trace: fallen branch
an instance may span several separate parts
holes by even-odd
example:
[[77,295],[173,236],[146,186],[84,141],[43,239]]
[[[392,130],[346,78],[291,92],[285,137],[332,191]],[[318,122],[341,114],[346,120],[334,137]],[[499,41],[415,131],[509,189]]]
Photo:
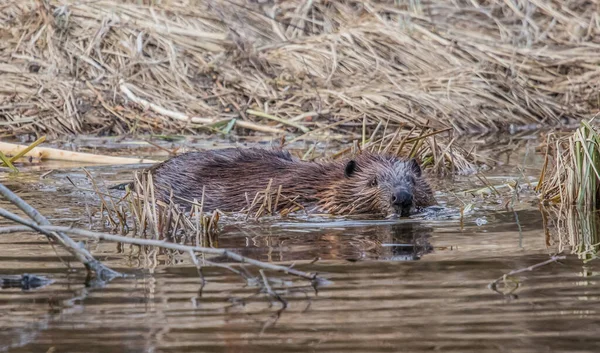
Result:
[[[156,240],[133,238],[109,234],[62,226],[55,226],[47,225],[39,226],[26,222],[18,222],[25,226],[0,227],[0,234],[19,232],[34,230],[45,234],[51,232],[62,232],[76,235],[97,240],[103,240],[145,246],[153,246],[190,253],[199,253],[219,255],[240,263],[245,263],[253,265],[260,268],[292,275],[313,281],[320,285],[328,282],[314,274],[309,273],[283,266],[271,264],[248,258],[228,250],[195,246],[189,246]],[[7,211],[0,209],[0,215],[5,216]]]
[[0,184],[0,193],[9,201],[23,211],[26,215],[32,219],[35,223],[30,222],[4,209],[0,208],[0,216],[24,225],[45,235],[50,239],[57,241],[79,261],[83,264],[89,272],[94,272],[98,278],[104,281],[110,280],[116,277],[123,277],[123,274],[109,268],[96,259],[85,249],[79,246],[75,241],[65,234],[59,231],[47,231],[39,228],[43,226],[51,226],[50,222],[34,208],[28,204],[2,184]]
[[280,295],[273,291],[271,287],[268,282],[270,282],[262,269],[259,271],[260,273],[263,281],[264,287],[267,293],[268,294],[272,297],[279,301],[282,305],[282,306],[281,310],[285,310],[287,308],[288,304]]
[[[36,147],[24,154],[21,153],[29,147],[27,146],[3,142],[0,142],[0,149],[4,154],[14,156],[18,155],[51,160],[61,160],[79,162],[101,164],[127,164],[150,163],[156,163],[156,160],[108,156],[86,153],[68,151],[52,148],[40,147]],[[12,158],[11,161],[15,159],[16,158]]]

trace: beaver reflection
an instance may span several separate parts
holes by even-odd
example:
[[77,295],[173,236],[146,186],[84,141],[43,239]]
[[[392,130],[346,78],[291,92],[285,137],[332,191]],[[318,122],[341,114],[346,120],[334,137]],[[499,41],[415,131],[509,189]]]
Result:
[[321,258],[343,258],[351,261],[368,260],[405,261],[419,260],[422,256],[434,250],[428,241],[433,228],[413,223],[399,223],[391,225],[376,225],[359,228],[334,231],[328,231],[320,238],[329,241],[329,254],[322,254]]
[[300,230],[289,224],[282,228],[258,229],[254,231],[247,229],[238,230],[245,236],[220,237],[219,247],[233,248],[241,254],[250,257],[268,261],[297,261],[319,258],[323,260],[342,259],[353,261],[367,260],[406,261],[418,260],[433,249],[429,242],[429,238],[433,229],[418,223],[403,222],[395,224],[372,223],[359,226],[355,225],[347,227],[329,227],[306,229]]
[[418,260],[425,254],[432,252],[433,248],[429,242],[429,238],[433,228],[419,224],[409,223],[401,223],[390,226],[390,232],[391,238],[389,243],[382,243],[383,260],[406,261]]

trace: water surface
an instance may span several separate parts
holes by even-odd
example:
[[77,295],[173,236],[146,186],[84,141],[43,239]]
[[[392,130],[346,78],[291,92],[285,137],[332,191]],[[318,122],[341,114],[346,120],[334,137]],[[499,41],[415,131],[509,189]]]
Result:
[[[212,245],[230,249],[253,258],[318,273],[333,283],[315,290],[305,282],[286,277],[290,285],[282,295],[289,305],[286,310],[237,276],[223,268],[205,267],[206,286],[202,287],[195,267],[185,254],[135,246],[82,240],[96,257],[112,267],[137,276],[130,279],[117,279],[102,287],[85,287],[85,272],[76,264],[69,270],[62,261],[70,259],[59,249],[60,259],[43,237],[30,233],[0,234],[0,276],[29,273],[48,277],[55,282],[38,289],[2,288],[0,294],[0,351],[23,352],[391,352],[405,351],[482,352],[597,352],[600,348],[598,308],[600,301],[597,261],[584,262],[577,254],[570,254],[571,240],[548,228],[532,193],[526,190],[506,208],[507,196],[479,199],[462,195],[458,192],[483,186],[477,178],[464,176],[435,182],[439,201],[447,209],[406,219],[382,221],[320,217],[263,220],[228,223]],[[73,187],[67,176],[77,185],[89,186],[80,166],[57,162],[22,167],[18,177],[1,174],[0,180],[46,215],[55,224],[104,230],[96,213],[98,201],[87,192]],[[506,164],[486,174],[490,182],[500,184],[509,178],[537,177],[543,158],[533,153],[533,142],[524,142],[518,150],[497,155]],[[131,166],[91,166],[87,168],[97,179],[112,183],[130,176]],[[498,291],[491,290],[489,284],[508,272],[540,263],[560,252],[566,254],[566,259],[524,272],[498,284]],[[459,210],[464,203],[473,203],[474,208],[461,219]],[[15,209],[0,199],[1,208]],[[135,150],[120,150],[121,154],[136,154]],[[10,224],[2,219],[0,225]]]

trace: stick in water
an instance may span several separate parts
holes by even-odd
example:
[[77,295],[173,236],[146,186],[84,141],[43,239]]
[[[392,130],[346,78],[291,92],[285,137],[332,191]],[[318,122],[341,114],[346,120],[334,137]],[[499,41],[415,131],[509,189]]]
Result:
[[[89,272],[94,272],[98,278],[104,281],[110,280],[116,277],[122,277],[122,274],[109,268],[96,259],[85,249],[81,247],[72,239],[61,231],[55,232],[41,233],[46,235],[51,239],[55,240],[65,247],[76,259],[84,265]],[[39,226],[51,226],[50,222],[34,208],[28,204],[22,199],[7,188],[7,187],[0,183],[0,193],[9,201],[20,209],[37,224],[32,225],[37,227],[39,232]],[[4,209],[0,209],[0,216],[10,219],[15,222],[23,224],[28,226],[32,224],[24,219],[11,213]]]
[[102,240],[147,246],[155,246],[163,248],[188,252],[195,252],[209,254],[220,255],[241,263],[246,263],[261,268],[292,275],[310,280],[316,285],[328,282],[314,274],[304,272],[289,267],[271,264],[245,257],[228,250],[194,246],[188,246],[155,240],[140,239],[95,232],[68,227],[52,226],[47,219],[36,210],[0,183],[0,193],[17,206],[31,218],[37,222],[37,224],[28,221],[0,207],[0,215],[26,227],[10,227],[0,228],[0,233],[7,233],[30,230],[34,230],[49,237],[56,238],[89,269],[101,274],[113,274],[113,278],[122,275],[108,268],[93,258],[91,254],[79,246],[69,237],[64,234],[68,233],[98,240]]

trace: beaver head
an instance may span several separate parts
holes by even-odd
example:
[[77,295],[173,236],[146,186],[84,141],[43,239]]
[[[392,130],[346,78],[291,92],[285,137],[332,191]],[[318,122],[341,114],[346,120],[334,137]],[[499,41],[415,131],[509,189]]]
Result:
[[436,203],[431,189],[427,181],[423,178],[421,169],[418,162],[414,159],[403,160],[393,156],[363,153],[350,160],[344,162],[344,176],[322,197],[322,205],[333,213],[342,214],[381,214],[385,216],[399,215],[404,217],[409,215],[413,208],[433,205]]

